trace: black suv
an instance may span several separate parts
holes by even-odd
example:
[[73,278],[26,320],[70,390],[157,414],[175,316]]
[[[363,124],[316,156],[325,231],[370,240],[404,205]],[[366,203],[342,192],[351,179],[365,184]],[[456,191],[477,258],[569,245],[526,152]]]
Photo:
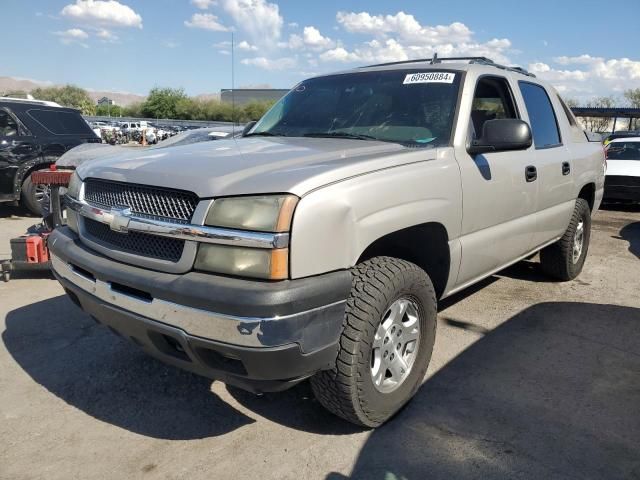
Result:
[[39,200],[42,194],[30,180],[30,174],[33,170],[43,168],[53,163],[66,151],[82,143],[100,143],[100,139],[82,117],[78,110],[62,107],[53,102],[7,98],[0,97],[0,202],[13,202],[21,200],[22,204],[33,213],[39,215],[41,211]]

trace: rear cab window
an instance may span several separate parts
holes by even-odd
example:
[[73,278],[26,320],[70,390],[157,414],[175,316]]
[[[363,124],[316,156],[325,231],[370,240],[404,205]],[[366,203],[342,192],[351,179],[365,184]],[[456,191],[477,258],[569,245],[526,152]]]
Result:
[[551,103],[549,96],[546,91],[542,86],[529,82],[523,81],[519,81],[519,87],[528,113],[534,144],[536,149],[540,149],[557,147],[562,145],[560,132],[555,111]]
[[46,109],[38,109],[29,109],[27,114],[48,131],[55,135],[80,135],[93,134],[93,131],[86,121],[82,117],[79,113],[76,113],[62,110]]
[[640,141],[626,141],[622,142],[612,142],[607,147],[607,160],[635,160],[640,161]]

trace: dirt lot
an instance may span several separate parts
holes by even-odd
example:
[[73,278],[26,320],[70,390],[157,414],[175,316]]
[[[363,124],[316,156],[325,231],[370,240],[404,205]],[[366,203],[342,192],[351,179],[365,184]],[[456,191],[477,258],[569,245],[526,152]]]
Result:
[[[313,399],[306,384],[284,393],[258,397],[166,366],[142,354],[135,347],[95,324],[65,297],[58,283],[46,277],[18,278],[0,286],[0,479],[146,478],[151,479],[301,478],[310,479],[493,478],[640,478],[640,209],[599,211],[595,219],[590,254],[584,272],[577,281],[554,284],[537,272],[535,261],[518,264],[441,305],[435,351],[429,375],[414,401],[386,426],[374,432],[360,430],[325,413]],[[23,232],[33,219],[19,217],[20,211],[0,206],[0,259],[9,255],[8,238]]]

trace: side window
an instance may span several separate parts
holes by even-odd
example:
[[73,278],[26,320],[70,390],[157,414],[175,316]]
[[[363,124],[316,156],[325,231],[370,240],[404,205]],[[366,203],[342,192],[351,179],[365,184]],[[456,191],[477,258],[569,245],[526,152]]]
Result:
[[86,134],[92,132],[92,130],[79,113],[74,113],[50,109],[29,109],[28,114],[48,131],[56,135],[69,135]]
[[7,111],[0,109],[0,137],[18,136],[18,127],[14,119]]
[[561,145],[561,140],[556,117],[555,112],[548,96],[544,88],[538,85],[527,82],[521,81],[519,83],[520,88],[530,120],[534,144],[536,149],[553,147]]
[[474,95],[471,114],[471,126],[476,138],[482,136],[482,129],[486,121],[495,119],[518,118],[518,113],[515,107],[512,94],[507,81],[504,77],[481,77],[478,81]]

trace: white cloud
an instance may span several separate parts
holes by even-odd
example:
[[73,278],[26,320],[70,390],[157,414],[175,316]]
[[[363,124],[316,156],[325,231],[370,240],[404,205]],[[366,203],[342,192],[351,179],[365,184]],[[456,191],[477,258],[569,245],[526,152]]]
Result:
[[567,97],[572,97],[583,102],[595,96],[616,96],[621,94],[624,90],[632,88],[640,88],[640,61],[635,61],[627,58],[615,59],[606,59],[585,54],[580,56],[570,57],[562,56],[552,59],[556,64],[562,66],[575,65],[579,68],[569,69],[557,68],[546,63],[540,62],[531,63],[528,67],[531,72],[548,81],[560,92]]
[[284,57],[276,59],[271,59],[264,57],[258,57],[254,58],[250,58],[241,60],[241,63],[245,65],[255,66],[267,70],[283,70],[293,68],[296,64],[296,59],[289,57]]
[[283,19],[279,12],[279,8],[277,4],[269,3],[265,0],[223,0],[222,6],[226,13],[230,15],[238,29],[242,30],[249,38],[253,44],[259,44],[267,48],[274,48],[281,36],[281,32],[283,24]]
[[228,50],[219,50],[218,53],[219,53],[226,56],[231,55],[231,52]]
[[386,34],[394,34],[401,40],[410,42],[420,45],[435,45],[441,43],[459,43],[469,41],[474,33],[467,26],[457,21],[446,26],[439,25],[435,26],[423,26],[411,15],[401,11],[394,15],[372,15],[366,12],[338,12],[335,19],[346,31],[353,33],[368,34],[378,36]]
[[221,32],[225,32],[230,30],[229,28],[220,23],[217,16],[212,14],[207,13],[205,14],[197,13],[192,15],[191,19],[184,22],[185,26],[192,28],[206,29],[207,30]]
[[62,44],[68,45],[76,43],[84,47],[84,48],[88,48],[88,45],[83,41],[89,38],[89,34],[83,30],[78,28],[74,28],[63,31],[54,32],[54,35],[58,36]]
[[258,47],[254,45],[249,44],[248,42],[243,40],[239,43],[238,43],[237,47],[239,50],[248,51],[257,51]]
[[115,43],[119,41],[119,37],[109,30],[103,28],[96,30],[98,31],[94,34],[99,38],[101,39],[105,42],[111,43]]
[[303,30],[303,38],[304,44],[313,49],[323,49],[332,47],[335,43],[330,38],[322,36],[319,30],[312,26],[305,26]]
[[214,44],[213,45],[214,48],[227,49],[231,46],[231,42],[229,41],[222,41]]
[[204,10],[205,10],[212,6],[217,4],[216,0],[191,0],[191,4],[192,4],[197,8]]
[[61,15],[68,18],[90,24],[95,24],[104,26],[125,27],[133,27],[142,28],[142,17],[131,8],[115,0],[76,0],[75,4],[66,5],[61,11]]
[[296,22],[290,22],[289,24],[288,22],[288,27],[293,28],[298,28],[299,26],[300,25]]
[[583,54],[583,55],[571,57],[567,56],[561,56],[552,58],[554,62],[561,65],[566,65],[579,64],[588,65],[593,63],[602,61],[603,59],[600,57],[593,57],[587,54]]

